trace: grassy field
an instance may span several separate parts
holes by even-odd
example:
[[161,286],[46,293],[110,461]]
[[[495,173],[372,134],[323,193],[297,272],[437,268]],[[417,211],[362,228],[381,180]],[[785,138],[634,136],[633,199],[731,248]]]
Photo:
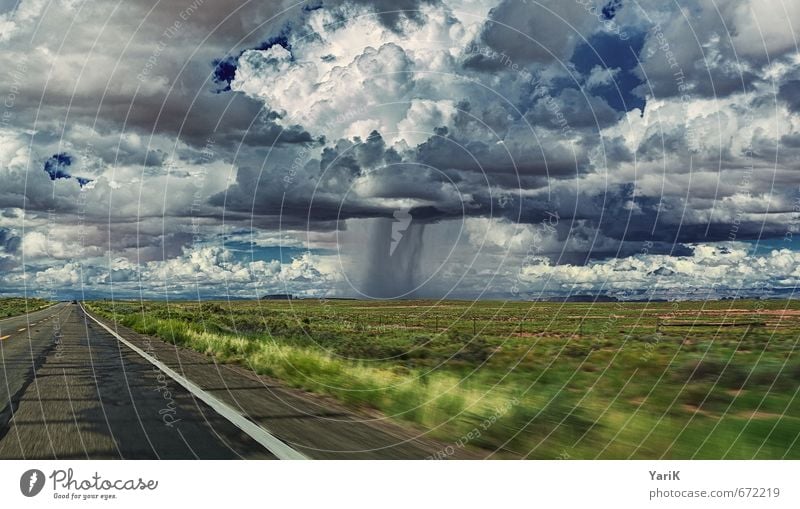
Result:
[[751,301],[619,303],[563,303],[423,301],[384,302],[299,300],[250,302],[92,302],[89,309],[138,331],[217,357],[222,362],[239,362],[258,373],[275,377],[293,386],[335,397],[349,405],[380,410],[393,418],[414,423],[453,448],[480,448],[498,457],[586,459],[591,458],[800,458],[800,349],[800,301]]
[[41,309],[50,305],[50,302],[40,299],[31,298],[27,299],[23,298],[0,298],[0,318],[3,318],[20,315]]

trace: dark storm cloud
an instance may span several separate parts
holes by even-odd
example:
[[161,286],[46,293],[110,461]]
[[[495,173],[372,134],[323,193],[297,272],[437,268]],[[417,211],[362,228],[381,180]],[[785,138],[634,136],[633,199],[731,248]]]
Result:
[[[404,199],[437,204],[421,210],[427,221],[489,214],[493,208],[499,210],[497,191],[518,192],[521,184],[528,187],[546,187],[546,175],[556,178],[576,175],[575,154],[565,150],[560,151],[551,146],[545,151],[535,144],[509,148],[504,145],[454,139],[445,127],[436,129],[436,134],[414,149],[402,154],[386,146],[380,134],[374,130],[366,139],[339,140],[336,145],[322,148],[318,159],[312,159],[303,169],[302,178],[294,181],[288,186],[277,184],[288,169],[279,164],[275,169],[241,167],[237,175],[237,183],[211,199],[211,204],[226,206],[226,210],[267,215],[281,214],[289,221],[295,215],[315,221],[336,221],[354,218],[391,217],[397,206],[380,204],[383,199]],[[369,198],[357,194],[355,186],[367,187]]]
[[[640,58],[642,65],[640,76],[643,82],[638,91],[642,96],[651,91],[657,97],[680,96],[686,93],[696,97],[723,97],[748,91],[761,78],[755,71],[781,55],[788,47],[770,48],[759,34],[754,17],[761,18],[765,16],[738,2],[722,2],[718,5],[705,1],[688,7],[683,11],[663,19],[650,12],[645,23],[647,36]],[[773,24],[771,38],[780,40],[792,26]],[[652,7],[656,12],[662,11],[663,7],[654,3]],[[769,8],[780,9],[776,4]],[[764,19],[763,23],[773,23]],[[788,22],[783,18],[782,24]]]
[[[104,118],[120,121],[127,119],[128,125],[142,132],[174,137],[200,148],[212,137],[219,141],[218,147],[232,149],[242,143],[253,146],[268,146],[278,143],[300,143],[311,141],[311,136],[300,126],[285,128],[278,127],[263,106],[240,94],[230,94],[218,95],[201,88],[197,90],[172,89],[160,102],[154,102],[148,98],[138,99],[131,104],[122,105],[111,103],[98,105]],[[194,83],[201,83],[207,78],[205,64],[196,64],[187,69],[181,78]]]
[[778,97],[785,102],[791,111],[796,112],[800,112],[800,80],[792,80],[780,85]]
[[[571,233],[574,245],[584,246],[579,250],[563,249],[553,253],[563,263],[585,263],[589,260],[636,254],[641,250],[642,242],[650,242],[650,253],[686,256],[693,252],[687,244],[701,240],[711,241],[728,240],[730,223],[682,227],[682,220],[672,213],[673,204],[667,205],[659,200],[635,197],[631,185],[613,186],[600,191],[590,190],[572,194],[565,190],[552,195],[550,199],[518,198],[512,193],[500,199],[489,191],[483,178],[467,178],[474,172],[461,170],[458,160],[449,157],[450,172],[441,172],[428,161],[406,161],[365,172],[353,156],[348,157],[333,149],[327,149],[322,166],[331,173],[306,182],[313,189],[289,188],[285,195],[266,178],[258,188],[249,181],[241,182],[213,200],[219,204],[225,203],[229,209],[269,216],[280,216],[288,224],[316,228],[316,221],[329,222],[355,218],[391,218],[397,206],[369,204],[356,198],[350,191],[354,179],[369,175],[371,199],[411,199],[436,204],[411,207],[410,214],[416,221],[425,223],[461,218],[465,216],[506,218],[515,222],[535,224],[547,219],[555,210],[561,219],[560,238],[563,242]],[[748,223],[739,226],[743,240],[777,232]],[[355,154],[354,146],[343,140],[337,147],[343,152]],[[593,231],[614,242],[598,243],[592,241]],[[610,140],[608,153],[613,156],[619,141]],[[628,209],[629,202],[635,202],[639,208],[634,212]],[[544,169],[527,166],[522,170],[538,172]],[[586,231],[581,233],[569,227],[578,224]],[[621,155],[620,159],[630,159],[630,153]],[[240,179],[250,173],[240,172]]]
[[528,2],[524,0],[501,0],[499,4],[491,9],[481,32],[481,40],[498,53],[506,55],[512,60],[520,64],[539,63],[549,63],[557,59],[567,60],[572,53],[576,40],[591,28],[592,16],[577,2],[560,2],[548,3]]
[[420,11],[421,6],[427,4],[438,4],[441,0],[350,0],[350,4],[366,6],[376,13],[380,22],[389,28],[396,31],[401,31],[403,20],[409,20],[416,23],[422,23],[424,20]]
[[593,127],[601,129],[619,121],[620,115],[601,97],[595,96],[573,88],[564,88],[557,97],[544,97],[537,100],[525,117],[534,125],[546,125],[553,121],[553,111],[558,111],[568,125],[574,128]]
[[[221,4],[205,1],[190,2],[171,0],[164,2],[131,2],[117,8],[100,3],[83,6],[80,12],[66,14],[80,17],[93,16],[106,20],[105,26],[79,22],[69,27],[59,17],[65,15],[54,8],[43,15],[35,43],[45,45],[58,40],[61,52],[53,70],[35,56],[26,56],[25,86],[14,97],[14,112],[18,125],[32,125],[34,118],[47,130],[49,119],[67,119],[70,125],[82,124],[117,130],[124,124],[126,131],[175,137],[201,147],[214,132],[224,133],[219,139],[256,144],[292,143],[309,139],[300,129],[281,130],[263,119],[263,106],[241,96],[212,94],[214,88],[212,59],[217,55],[254,46],[262,35],[261,24],[269,22],[282,23],[300,14],[302,8],[287,9],[290,3],[237,2]],[[61,80],[46,80],[48,75],[66,73],[61,67],[71,60],[78,64]],[[149,165],[155,163],[153,156],[143,153],[130,156]],[[14,68],[15,51],[5,50],[7,68]],[[165,35],[164,29],[181,24],[175,35]],[[144,22],[138,27],[129,20],[143,18]],[[19,47],[19,53],[27,54],[27,47]]]
[[636,90],[643,85],[643,79],[637,73],[639,66],[638,56],[642,49],[646,37],[645,33],[628,30],[624,39],[617,34],[611,33],[600,33],[591,35],[587,41],[580,44],[575,48],[571,61],[577,70],[588,76],[594,69],[611,70],[617,71],[612,81],[608,84],[592,87],[591,94],[599,96],[608,104],[616,110],[623,112],[637,108],[644,112],[645,106],[644,97]]
[[0,227],[0,271],[11,271],[15,269],[19,266],[19,253],[22,242],[21,237],[14,231],[8,228]]
[[415,148],[414,161],[445,170],[457,170],[463,172],[476,172],[490,179],[496,176],[520,176],[524,177],[548,175],[554,177],[576,174],[575,155],[564,147],[557,144],[541,144],[529,134],[526,145],[514,145],[478,140],[463,139],[450,132],[445,126],[436,130],[436,134]]
[[[7,93],[20,75],[7,133],[3,131],[0,248],[0,266],[10,267],[23,242],[13,230],[23,208],[32,233],[45,232],[47,211],[54,211],[51,227],[86,244],[53,238],[58,259],[117,256],[146,263],[172,259],[193,264],[187,252],[225,228],[270,232],[290,229],[329,234],[347,229],[351,219],[380,220],[376,236],[385,241],[398,211],[413,217],[412,245],[400,266],[416,272],[424,237],[465,219],[478,222],[489,217],[527,228],[559,215],[555,241],[544,254],[557,263],[586,264],[589,260],[640,254],[644,242],[652,255],[692,256],[695,243],[783,237],[795,200],[800,144],[795,114],[800,113],[800,85],[790,25],[797,18],[792,6],[775,20],[773,5],[701,1],[684,7],[646,0],[637,8],[620,0],[598,2],[593,12],[582,3],[505,0],[451,4],[443,0],[317,2],[133,1],[120,4],[57,2],[13,28],[0,54],[0,65],[14,72],[0,78],[0,92]],[[107,270],[115,281],[136,281],[137,271],[124,264]],[[414,281],[376,281],[374,290],[384,296],[388,286],[409,287]],[[751,22],[754,15],[767,30],[763,40]],[[271,48],[285,60],[258,58]],[[296,278],[320,277],[312,267]],[[373,253],[362,237],[354,245]],[[209,264],[223,265],[225,258],[211,256]],[[163,34],[178,21],[182,26],[169,36]]]
[[21,244],[21,237],[8,228],[0,228],[0,249],[9,254],[16,254]]
[[787,134],[782,136],[780,140],[781,145],[793,149],[800,149],[800,133],[793,133]]

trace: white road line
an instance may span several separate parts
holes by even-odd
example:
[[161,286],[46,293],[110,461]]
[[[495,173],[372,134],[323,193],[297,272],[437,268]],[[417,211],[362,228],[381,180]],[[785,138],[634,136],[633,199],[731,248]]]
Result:
[[248,419],[231,406],[205,391],[197,385],[173,370],[158,360],[131,343],[93,316],[80,304],[81,308],[86,315],[121,342],[159,369],[191,393],[263,446],[278,458],[284,460],[300,460],[309,458],[287,445],[264,428]]

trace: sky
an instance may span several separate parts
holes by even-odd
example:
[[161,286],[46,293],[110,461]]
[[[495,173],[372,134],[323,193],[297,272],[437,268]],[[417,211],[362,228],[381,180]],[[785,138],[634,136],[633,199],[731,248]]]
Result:
[[347,1],[73,0],[0,0],[0,295],[34,295],[50,298],[251,298],[280,292],[306,297],[535,299],[602,294],[622,299],[792,296],[800,277],[800,54],[795,28],[800,28],[800,3],[787,0],[641,1],[621,0],[351,0]]

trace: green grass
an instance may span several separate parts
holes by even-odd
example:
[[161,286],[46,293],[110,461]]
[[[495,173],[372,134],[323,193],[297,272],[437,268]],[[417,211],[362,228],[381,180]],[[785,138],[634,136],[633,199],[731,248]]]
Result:
[[800,303],[792,301],[737,301],[670,303],[560,303],[421,301],[385,302],[296,300],[292,301],[175,303],[93,302],[89,308],[128,327],[212,356],[223,362],[237,362],[296,387],[334,397],[349,405],[380,410],[394,419],[415,423],[445,442],[498,451],[497,456],[541,458],[800,458],[800,424],[798,335],[800,331]]
[[28,312],[32,312],[47,307],[53,303],[41,299],[31,298],[0,298],[0,318],[3,318],[22,315]]

